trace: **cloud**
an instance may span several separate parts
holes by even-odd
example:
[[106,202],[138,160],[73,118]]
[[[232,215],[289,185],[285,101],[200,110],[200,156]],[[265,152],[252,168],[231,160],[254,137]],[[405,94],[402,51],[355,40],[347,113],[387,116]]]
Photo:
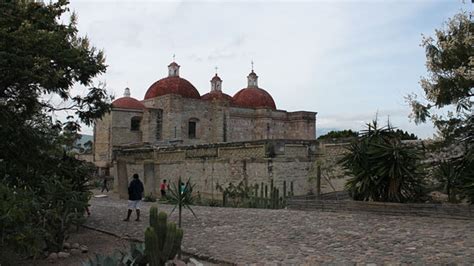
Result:
[[203,94],[209,90],[209,80],[216,64],[223,79],[224,92],[231,94],[246,86],[246,77],[250,70],[250,61],[255,60],[255,70],[259,76],[259,84],[272,95],[278,108],[289,110],[306,110],[318,112],[318,127],[360,128],[374,117],[375,112],[379,109],[381,118],[389,114],[397,125],[415,130],[424,130],[427,136],[435,131],[427,126],[418,127],[410,123],[407,117],[409,110],[402,97],[410,92],[420,92],[418,78],[426,73],[424,51],[419,45],[422,33],[430,34],[449,16],[461,7],[456,1],[313,1],[292,3],[268,1],[246,2],[165,2],[143,1],[138,4],[131,2],[91,2],[73,1],[70,6],[78,12],[80,34],[87,34],[94,45],[105,50],[109,67],[107,74],[101,77],[117,95],[122,95],[124,86],[129,86],[134,97],[141,99],[150,85],[166,75],[173,53],[182,67],[181,75],[192,83]]
[[239,35],[235,37],[234,37],[228,42],[223,44],[222,47],[214,49],[207,57],[208,61],[229,60],[235,58],[238,54],[234,51],[238,51],[245,43],[245,35]]

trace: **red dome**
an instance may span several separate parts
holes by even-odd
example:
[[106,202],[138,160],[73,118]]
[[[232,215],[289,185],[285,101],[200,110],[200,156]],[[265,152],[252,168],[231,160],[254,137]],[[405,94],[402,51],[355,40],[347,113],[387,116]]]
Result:
[[203,100],[205,100],[210,101],[215,100],[232,101],[232,97],[230,95],[223,93],[220,91],[212,91],[210,92],[205,94],[200,98]]
[[270,108],[274,110],[277,108],[274,101],[270,94],[264,90],[259,88],[245,88],[237,92],[233,97],[233,104],[240,107],[253,108]]
[[177,94],[183,96],[181,97],[200,99],[200,94],[196,89],[190,82],[185,79],[176,76],[164,78],[152,84],[146,93],[144,99],[148,99],[157,97],[169,94]]
[[137,109],[142,110],[140,109],[145,109],[145,106],[139,101],[134,98],[130,97],[123,97],[117,99],[112,102],[112,106],[116,108],[133,109]]

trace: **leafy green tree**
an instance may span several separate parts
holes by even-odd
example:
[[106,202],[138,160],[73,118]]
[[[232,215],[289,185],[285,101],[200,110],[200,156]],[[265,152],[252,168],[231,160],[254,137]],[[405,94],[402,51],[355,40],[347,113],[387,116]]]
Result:
[[347,174],[352,176],[346,184],[346,188],[354,200],[373,201],[398,202],[417,201],[422,195],[423,185],[419,163],[420,159],[420,155],[414,147],[402,144],[400,136],[393,129],[390,124],[380,128],[376,120],[371,123],[367,124],[367,130],[362,131],[357,141],[353,142],[348,149],[349,151],[342,159],[340,163],[347,170]]
[[[69,23],[63,24],[60,19],[68,10],[68,2],[63,0],[47,4],[37,1],[0,1],[0,139],[0,155],[2,171],[0,186],[0,249],[11,248],[30,255],[39,255],[44,249],[55,251],[61,249],[70,227],[81,222],[90,194],[86,184],[93,168],[89,164],[76,160],[68,154],[69,134],[73,136],[79,131],[79,122],[89,125],[110,110],[110,98],[102,86],[93,86],[93,78],[105,72],[106,68],[103,53],[90,45],[87,39],[79,36],[76,24],[76,15],[71,15]],[[77,117],[78,123],[73,119],[64,123],[52,120],[51,113],[56,111],[67,111]],[[71,90],[75,84],[87,87],[87,96],[73,96]],[[47,99],[57,97],[61,101],[57,104]]]
[[[472,98],[474,94],[474,45],[474,23],[470,18],[471,14],[462,12],[449,19],[442,29],[436,30],[436,37],[424,37],[422,44],[426,52],[426,64],[429,75],[421,79],[420,84],[424,92],[426,101],[419,101],[418,96],[414,94],[407,97],[412,109],[412,116],[416,123],[424,123],[430,118],[439,130],[442,136],[448,140],[468,140],[472,143],[473,133],[473,103]],[[437,109],[449,108],[450,110],[447,116],[436,114]]]
[[[419,101],[416,94],[406,97],[412,108],[412,116],[418,124],[431,119],[442,137],[444,146],[456,145],[464,148],[464,156],[457,158],[453,158],[439,166],[436,175],[447,188],[447,193],[451,195],[451,189],[459,189],[460,196],[467,196],[474,203],[472,191],[474,187],[474,164],[468,162],[473,162],[474,134],[474,112],[473,107],[474,85],[474,23],[472,19],[472,13],[462,12],[447,21],[442,29],[436,30],[435,37],[424,37],[422,44],[426,52],[426,64],[429,75],[421,79],[420,83],[424,93],[425,102]],[[449,167],[456,168],[454,176]],[[439,114],[447,112],[447,115]]]
[[331,131],[325,134],[318,137],[318,140],[323,140],[327,139],[329,140],[333,139],[348,138],[353,138],[358,136],[358,132],[350,130],[344,130],[340,131]]
[[399,135],[400,139],[403,140],[418,140],[418,138],[415,134],[404,131],[400,129],[397,129],[395,132],[395,134]]

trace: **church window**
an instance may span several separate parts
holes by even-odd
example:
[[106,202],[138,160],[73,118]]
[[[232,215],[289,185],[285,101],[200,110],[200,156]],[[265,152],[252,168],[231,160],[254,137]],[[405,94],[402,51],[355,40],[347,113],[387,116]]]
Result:
[[156,123],[156,140],[161,140],[162,138],[162,134],[163,114],[163,110],[159,109],[157,110]]
[[140,129],[140,124],[141,120],[140,117],[134,117],[131,119],[131,123],[130,130],[133,131],[139,131]]
[[193,139],[197,138],[196,132],[198,119],[190,119],[188,123],[188,137],[189,139]]
[[194,121],[190,121],[189,124],[188,134],[190,139],[192,139],[196,138],[196,122]]
[[270,123],[265,124],[267,125],[267,139],[270,139]]

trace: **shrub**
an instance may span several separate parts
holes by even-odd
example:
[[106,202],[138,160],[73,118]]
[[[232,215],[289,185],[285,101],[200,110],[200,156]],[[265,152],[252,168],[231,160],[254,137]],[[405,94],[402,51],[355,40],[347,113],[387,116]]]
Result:
[[143,201],[146,202],[156,202],[157,200],[156,196],[155,196],[151,193],[150,193],[145,196]]
[[0,189],[0,247],[2,250],[8,248],[15,250],[19,253],[30,255],[35,255],[40,253],[44,242],[42,236],[44,232],[43,228],[37,226],[39,221],[38,217],[34,214],[40,210],[40,204],[36,198],[34,193],[31,189],[14,187],[7,185],[6,182],[0,182]]
[[349,153],[343,157],[340,162],[347,171],[352,177],[346,184],[346,188],[354,200],[398,202],[415,201],[419,200],[423,193],[422,171],[419,163],[420,159],[420,155],[417,150],[413,147],[402,144],[400,137],[389,124],[383,128],[378,127],[377,119],[371,123],[367,124],[368,128],[362,132],[357,141],[353,142],[348,149]]
[[62,160],[53,157],[49,159],[55,162],[55,166],[50,166],[51,175],[43,174],[36,176],[40,179],[33,186],[23,185],[12,185],[10,181],[4,180],[0,186],[0,211],[2,215],[0,219],[0,247],[9,246],[26,255],[36,257],[45,249],[56,252],[62,249],[63,244],[68,235],[68,231],[75,225],[85,222],[84,213],[90,197],[90,193],[86,184],[92,170],[91,166],[73,158],[65,156]]

